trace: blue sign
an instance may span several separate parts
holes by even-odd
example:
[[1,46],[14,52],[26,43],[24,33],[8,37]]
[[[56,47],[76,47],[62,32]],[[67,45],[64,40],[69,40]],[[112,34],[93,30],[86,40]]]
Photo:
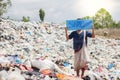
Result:
[[90,20],[66,20],[66,25],[69,31],[70,30],[80,30],[91,29],[93,24],[93,20],[92,19]]

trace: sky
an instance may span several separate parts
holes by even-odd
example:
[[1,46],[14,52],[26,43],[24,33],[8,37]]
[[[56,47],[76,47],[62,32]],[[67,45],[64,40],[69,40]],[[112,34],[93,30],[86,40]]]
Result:
[[39,14],[39,10],[42,8],[45,12],[45,21],[48,22],[52,22],[61,23],[67,21],[65,20],[75,19],[87,16],[94,16],[97,11],[101,8],[104,8],[112,15],[113,19],[113,20],[118,21],[120,20],[120,0],[11,0],[12,4],[12,6],[8,9],[7,13],[6,13],[2,16],[6,17],[8,16],[12,19],[18,20],[22,20],[22,17],[25,16],[29,16],[31,21],[40,21]]

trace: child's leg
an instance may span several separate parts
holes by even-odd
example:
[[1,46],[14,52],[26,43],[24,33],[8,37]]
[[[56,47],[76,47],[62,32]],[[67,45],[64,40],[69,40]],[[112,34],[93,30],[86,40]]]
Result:
[[77,77],[79,77],[79,70],[76,70]]
[[83,78],[85,70],[87,69],[87,66],[85,66],[85,67],[81,69],[81,71],[82,69],[81,78]]
[[81,78],[83,78],[85,70],[83,67],[81,70],[82,71],[81,76]]

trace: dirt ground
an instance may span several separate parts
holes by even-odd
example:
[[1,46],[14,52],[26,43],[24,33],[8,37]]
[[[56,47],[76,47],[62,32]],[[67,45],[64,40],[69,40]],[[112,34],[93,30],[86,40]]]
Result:
[[113,28],[108,29],[104,28],[106,29],[95,29],[95,34],[99,36],[107,38],[120,40],[120,29],[111,29]]

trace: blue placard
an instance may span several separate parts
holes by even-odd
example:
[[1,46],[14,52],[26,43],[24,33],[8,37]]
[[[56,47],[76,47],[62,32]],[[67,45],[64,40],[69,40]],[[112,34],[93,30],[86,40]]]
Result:
[[93,20],[91,19],[89,20],[66,20],[66,25],[69,31],[70,30],[82,30],[91,29],[93,24]]

